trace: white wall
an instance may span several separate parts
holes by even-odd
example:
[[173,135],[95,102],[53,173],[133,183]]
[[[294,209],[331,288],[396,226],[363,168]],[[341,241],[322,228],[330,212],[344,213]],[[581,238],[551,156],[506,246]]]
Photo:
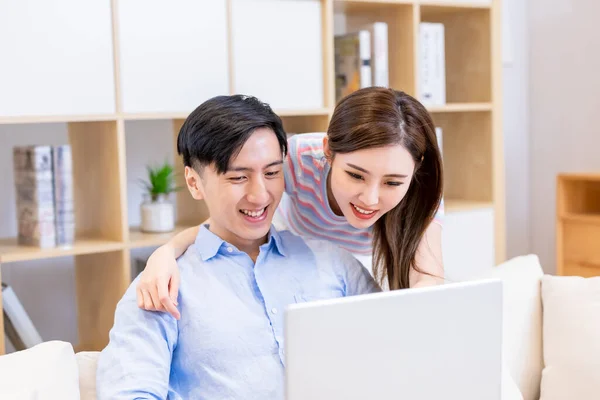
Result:
[[531,158],[531,218],[532,251],[538,254],[546,272],[553,273],[556,267],[555,252],[555,219],[556,175],[560,172],[583,171],[600,171],[600,135],[597,122],[600,109],[600,27],[598,23],[600,4],[597,0],[566,1],[531,0],[529,21],[531,40],[530,78]]
[[530,205],[530,143],[529,127],[530,123],[529,110],[529,39],[528,14],[529,2],[522,0],[503,0],[503,90],[505,162],[507,236],[507,259],[531,252]]

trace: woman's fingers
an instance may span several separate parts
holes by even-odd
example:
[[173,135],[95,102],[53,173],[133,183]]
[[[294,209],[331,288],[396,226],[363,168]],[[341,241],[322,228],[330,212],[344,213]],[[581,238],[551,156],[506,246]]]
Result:
[[142,289],[143,301],[144,305],[144,309],[150,311],[156,311],[156,309],[153,303],[151,295],[149,291],[144,289]]
[[168,278],[163,278],[158,281],[157,286],[157,290],[159,299],[162,309],[170,313],[174,318],[178,320],[180,316],[179,312],[169,294],[168,282]]
[[147,281],[143,275],[139,282],[136,289],[137,307],[150,311],[169,312],[172,316],[178,320],[180,319],[180,313],[177,307],[176,301],[179,288],[179,276],[178,271],[172,277],[164,276],[160,277],[153,283]]

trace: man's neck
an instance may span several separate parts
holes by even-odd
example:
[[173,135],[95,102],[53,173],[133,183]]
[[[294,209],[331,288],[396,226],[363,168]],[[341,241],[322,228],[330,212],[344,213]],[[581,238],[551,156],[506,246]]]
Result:
[[257,258],[260,251],[260,246],[268,241],[267,240],[267,236],[259,240],[251,241],[243,241],[244,243],[230,243],[237,247],[240,251],[245,252],[255,263]]
[[235,235],[229,231],[220,229],[220,228],[211,224],[208,228],[211,232],[219,237],[223,240],[231,244],[241,251],[245,253],[255,262],[257,258],[260,251],[260,246],[266,243],[268,239],[268,234],[261,238],[254,240],[249,240],[243,239]]

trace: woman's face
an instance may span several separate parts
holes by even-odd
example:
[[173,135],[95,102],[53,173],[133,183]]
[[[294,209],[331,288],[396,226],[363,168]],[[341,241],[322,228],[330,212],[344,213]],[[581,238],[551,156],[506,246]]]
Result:
[[[330,193],[337,204],[332,204],[333,211],[345,216],[350,225],[359,229],[364,229],[371,226],[386,213],[400,203],[406,194],[413,177],[415,166],[413,159],[409,152],[401,145],[390,146],[367,149],[344,154],[339,153],[335,155],[331,163],[330,180]],[[329,153],[327,139],[325,139],[325,153]]]

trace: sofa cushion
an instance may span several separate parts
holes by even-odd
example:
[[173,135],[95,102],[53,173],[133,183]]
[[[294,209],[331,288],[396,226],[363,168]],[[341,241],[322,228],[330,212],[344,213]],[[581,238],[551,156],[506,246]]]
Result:
[[96,400],[96,377],[97,363],[99,352],[89,351],[91,352],[80,352],[75,355],[79,371],[79,387],[81,396],[81,400]]
[[543,371],[541,389],[541,400],[574,399],[582,400],[589,399],[600,399],[600,277],[592,278],[545,276],[542,281],[542,297],[544,313],[543,333],[544,337],[544,357],[545,367]]
[[79,392],[78,371],[73,349],[70,343],[58,341],[45,342],[23,351],[13,353],[0,357],[0,375],[2,383],[0,387],[0,399],[23,400],[44,400],[48,399],[75,400],[80,398]]
[[524,400],[539,400],[539,394],[541,374],[543,366],[542,345],[542,314],[540,288],[540,283],[543,273],[538,257],[534,255],[525,255],[511,259],[491,269],[483,276],[503,280],[503,355],[504,361]]

